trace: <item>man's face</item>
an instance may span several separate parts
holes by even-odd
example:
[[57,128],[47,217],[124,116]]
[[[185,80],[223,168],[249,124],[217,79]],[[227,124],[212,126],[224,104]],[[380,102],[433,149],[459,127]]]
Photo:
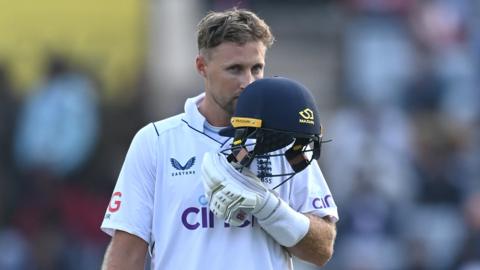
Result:
[[264,73],[266,46],[261,42],[249,42],[243,45],[230,42],[223,43],[216,47],[210,50],[209,54],[197,57],[197,68],[198,66],[198,61],[204,62],[203,71],[199,71],[205,79],[206,97],[209,101],[210,106],[214,106],[216,111],[220,110],[230,116],[233,114],[236,104],[237,99],[243,89],[252,82],[263,77]]

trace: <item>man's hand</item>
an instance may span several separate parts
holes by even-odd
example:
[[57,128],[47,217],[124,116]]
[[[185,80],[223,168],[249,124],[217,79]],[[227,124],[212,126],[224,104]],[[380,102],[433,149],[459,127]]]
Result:
[[280,202],[278,198],[269,190],[263,184],[260,179],[253,174],[248,168],[242,168],[241,173],[234,168],[234,164],[229,164],[225,157],[219,153],[205,153],[202,165],[202,174],[204,186],[209,202],[210,210],[218,217],[223,219],[232,226],[239,226],[243,224],[249,213],[253,213],[258,218],[262,218],[267,216],[273,212]]

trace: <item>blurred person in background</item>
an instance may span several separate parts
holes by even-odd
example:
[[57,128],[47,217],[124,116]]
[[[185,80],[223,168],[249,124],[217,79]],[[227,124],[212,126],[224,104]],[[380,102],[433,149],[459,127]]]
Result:
[[[39,269],[76,269],[89,268],[89,260],[84,260],[91,238],[88,232],[88,221],[95,217],[95,198],[87,196],[80,185],[73,187],[74,177],[84,170],[84,166],[91,157],[97,143],[100,119],[96,88],[91,78],[71,65],[66,57],[52,53],[47,60],[46,75],[21,105],[14,132],[13,151],[14,163],[17,170],[15,183],[19,190],[12,219],[14,225],[28,241],[32,264]],[[83,211],[85,207],[91,207],[87,211]]]
[[[330,155],[339,157],[326,161],[332,188],[335,192],[339,207],[345,211],[345,217],[339,230],[336,255],[332,263],[333,269],[457,269],[454,263],[467,238],[462,218],[461,204],[472,190],[479,190],[479,140],[478,131],[480,96],[478,75],[479,70],[477,50],[473,50],[472,37],[479,34],[478,23],[479,5],[473,1],[438,0],[426,1],[393,1],[351,0],[344,30],[345,87],[342,92],[341,103],[331,120],[330,131],[337,142],[326,148]],[[366,232],[363,228],[380,224],[390,230],[371,230]],[[374,189],[360,188],[367,180]]]
[[412,143],[409,157],[419,191],[416,200],[416,207],[409,213],[410,223],[404,227],[407,242],[422,243],[424,254],[423,262],[415,265],[417,269],[455,269],[455,259],[464,244],[467,232],[462,221],[462,202],[466,200],[469,193],[479,188],[478,159],[479,154],[478,139],[475,127],[478,123],[480,104],[480,94],[478,86],[478,64],[470,47],[474,28],[469,29],[469,18],[474,14],[473,1],[437,1],[418,1],[410,14],[409,23],[416,51],[415,75],[407,82],[403,97],[403,108],[410,120],[412,128]]
[[70,65],[66,59],[58,55],[52,54],[47,63],[47,75],[44,82],[37,86],[33,93],[22,106],[16,129],[14,147],[16,164],[21,171],[27,174],[36,172],[60,179],[74,172],[85,162],[93,150],[97,140],[99,125],[99,118],[97,104],[97,98],[94,85],[89,78],[76,71],[71,69]]
[[[296,192],[269,215],[279,220],[269,224],[260,219],[247,220],[237,228],[225,223],[224,219],[215,218],[206,206],[208,202],[199,174],[201,161],[197,162],[206,151],[217,151],[229,141],[217,133],[224,127],[228,126],[235,109],[236,99],[247,85],[263,77],[265,65],[265,53],[274,41],[268,26],[251,11],[234,9],[223,12],[210,12],[198,24],[198,45],[199,53],[196,59],[196,69],[204,80],[205,93],[186,101],[185,113],[146,126],[139,131],[133,140],[121,171],[101,228],[113,237],[105,255],[103,269],[144,269],[146,253],[150,252],[153,269],[291,269],[291,254],[317,265],[323,265],[332,257],[334,240],[336,235],[335,222],[338,217],[334,203],[317,164],[312,163],[303,175],[306,181],[292,181],[292,187]],[[279,238],[291,234],[291,240],[281,246]],[[319,197],[312,203],[312,196],[327,196],[322,207]],[[307,213],[312,212],[317,214],[305,214],[293,209],[293,196],[297,200],[295,208]],[[283,234],[271,234],[275,227]]]

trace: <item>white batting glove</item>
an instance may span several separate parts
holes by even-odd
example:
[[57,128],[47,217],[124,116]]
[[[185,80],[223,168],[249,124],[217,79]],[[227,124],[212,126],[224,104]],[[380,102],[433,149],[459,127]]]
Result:
[[287,247],[291,247],[300,241],[308,231],[310,222],[308,218],[302,214],[297,212],[266,187],[263,184],[260,179],[253,174],[248,168],[242,168],[241,173],[233,167],[234,163],[230,164],[222,153],[205,153],[202,165],[202,177],[206,195],[208,197],[210,210],[218,217],[223,219],[232,226],[238,226],[242,225],[250,213],[255,216],[262,227],[267,232],[280,244]]
[[203,158],[202,169],[203,182],[206,194],[209,200],[209,206],[211,211],[218,217],[223,219],[232,226],[238,226],[242,225],[249,214],[261,214],[265,212],[272,212],[279,202],[279,199],[268,190],[263,184],[260,179],[253,174],[248,168],[243,168],[241,173],[234,168],[226,159],[225,156],[219,153],[206,153]]

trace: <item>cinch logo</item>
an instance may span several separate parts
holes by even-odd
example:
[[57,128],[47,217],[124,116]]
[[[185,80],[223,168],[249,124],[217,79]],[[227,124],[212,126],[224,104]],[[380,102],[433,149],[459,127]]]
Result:
[[308,108],[307,108],[303,110],[299,112],[299,113],[301,117],[299,120],[300,123],[304,123],[314,125],[314,114],[312,110]]
[[[205,195],[201,195],[198,199],[198,201],[201,207],[189,207],[183,211],[181,217],[181,221],[185,228],[189,230],[195,230],[201,228],[207,229],[215,227],[215,221],[219,222],[219,220],[215,218],[214,214],[208,209],[208,201]],[[251,220],[247,220],[240,226],[241,228],[249,226],[249,225],[253,227],[255,222],[252,215]],[[223,222],[222,226],[225,228],[229,228],[231,226],[227,223]]]
[[318,198],[318,197],[313,199],[312,204],[315,209],[329,208],[331,206],[330,201],[333,202],[332,196],[331,195],[327,195],[322,198]]
[[171,158],[170,160],[172,167],[176,169],[177,170],[176,172],[172,172],[172,176],[188,175],[195,174],[195,171],[193,170],[187,170],[191,168],[192,168],[195,163],[196,158],[194,156],[187,161],[185,165],[182,166],[175,158]]

